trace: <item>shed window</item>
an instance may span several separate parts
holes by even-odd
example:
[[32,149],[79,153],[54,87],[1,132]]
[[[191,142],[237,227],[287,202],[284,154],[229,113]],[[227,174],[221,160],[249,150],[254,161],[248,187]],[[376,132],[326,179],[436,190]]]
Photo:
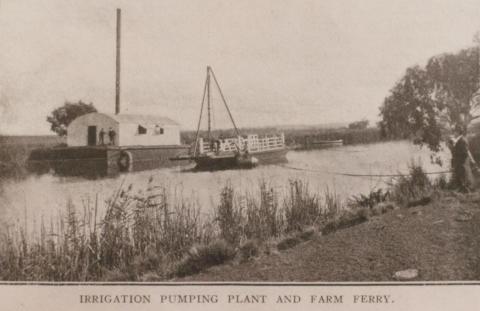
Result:
[[155,132],[154,130],[155,135],[163,135],[164,133],[164,127],[163,129],[160,125],[156,125],[155,128]]
[[140,135],[146,134],[147,133],[147,129],[144,127],[140,125],[138,125],[138,128],[137,133]]

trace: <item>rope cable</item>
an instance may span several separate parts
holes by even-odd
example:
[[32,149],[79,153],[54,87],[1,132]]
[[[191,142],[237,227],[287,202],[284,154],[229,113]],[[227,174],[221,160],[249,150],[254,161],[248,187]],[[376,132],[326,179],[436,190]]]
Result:
[[221,98],[227,110],[229,116],[233,125],[237,136],[240,136],[240,132],[234,120],[223,93],[218,82],[214,73],[211,67],[207,67],[207,70],[209,70],[220,95]]
[[[411,175],[409,174],[359,174],[351,173],[339,172],[322,170],[314,169],[309,169],[296,167],[285,165],[277,165],[277,166],[289,169],[301,171],[313,172],[324,173],[334,175],[344,176],[351,177],[403,177]],[[425,172],[426,175],[441,174],[449,173],[452,171],[450,170],[446,171],[432,172]]]
[[196,154],[198,146],[198,141],[201,123],[204,106],[207,89],[208,79],[208,70],[207,72],[207,76],[203,91],[201,106],[199,118],[197,126],[197,130],[196,133],[194,151],[193,156],[196,156]]

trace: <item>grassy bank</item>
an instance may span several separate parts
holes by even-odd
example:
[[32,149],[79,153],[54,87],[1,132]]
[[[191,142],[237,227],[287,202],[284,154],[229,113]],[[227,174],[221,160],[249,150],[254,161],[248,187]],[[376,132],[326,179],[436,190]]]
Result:
[[[207,215],[201,214],[201,208],[192,200],[178,193],[172,198],[169,186],[158,186],[151,180],[147,188],[135,194],[130,187],[122,187],[103,206],[94,200],[86,202],[69,202],[63,214],[51,219],[35,219],[35,228],[27,228],[28,220],[22,221],[11,227],[4,228],[0,241],[0,280],[104,281],[157,281],[192,275],[226,262],[246,262],[256,257],[286,250],[320,235],[326,235],[365,222],[373,215],[379,215],[400,206],[422,203],[438,186],[431,183],[420,168],[413,167],[410,175],[400,178],[387,191],[377,190],[367,195],[353,197],[347,201],[341,201],[333,192],[315,193],[310,190],[308,184],[300,180],[291,180],[285,193],[279,193],[266,182],[259,182],[256,192],[240,192],[227,183],[219,194],[220,199],[212,214]],[[105,210],[104,216],[99,216],[100,207]]]
[[480,193],[463,194],[450,191],[437,191],[429,203],[408,208],[398,208],[381,215],[369,217],[368,221],[324,236],[317,235],[293,248],[268,255],[262,254],[250,261],[240,264],[232,262],[181,279],[185,282],[213,282],[220,281],[249,282],[385,282],[391,283],[402,280],[395,276],[397,272],[415,268],[417,276],[409,281],[424,282],[478,281],[480,277],[480,242],[478,238],[480,231]]

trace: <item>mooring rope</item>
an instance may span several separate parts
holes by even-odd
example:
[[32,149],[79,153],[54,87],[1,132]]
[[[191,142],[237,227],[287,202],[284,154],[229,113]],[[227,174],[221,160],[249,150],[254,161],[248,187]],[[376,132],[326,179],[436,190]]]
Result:
[[[322,170],[314,169],[302,168],[285,165],[277,165],[277,166],[289,169],[301,171],[313,172],[324,173],[334,175],[353,177],[403,177],[411,175],[409,174],[358,174],[350,173],[338,172]],[[425,172],[426,175],[442,174],[449,173],[452,171],[450,170],[445,170],[447,171],[431,172]]]

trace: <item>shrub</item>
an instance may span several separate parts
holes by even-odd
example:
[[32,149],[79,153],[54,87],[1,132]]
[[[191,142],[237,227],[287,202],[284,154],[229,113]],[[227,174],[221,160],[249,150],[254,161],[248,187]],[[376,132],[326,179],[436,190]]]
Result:
[[241,245],[239,249],[240,251],[241,257],[241,261],[247,261],[254,257],[258,256],[260,250],[259,243],[257,240],[247,240],[246,242]]
[[436,178],[433,183],[433,186],[434,188],[444,190],[448,188],[449,186],[448,180],[445,174],[442,174]]
[[235,251],[225,240],[217,240],[207,245],[202,245],[193,248],[189,253],[178,265],[174,274],[179,277],[195,274],[208,268],[217,265],[222,264],[229,260],[233,259],[235,255]]
[[303,240],[306,241],[312,239],[316,232],[316,228],[314,227],[307,227],[298,234],[298,237]]
[[355,211],[347,211],[343,212],[340,216],[330,221],[323,227],[322,231],[322,235],[326,235],[334,232],[338,230],[345,229],[362,223],[368,220],[368,210],[364,209],[359,209]]
[[350,205],[354,207],[367,208],[372,208],[378,204],[382,202],[386,201],[389,195],[389,192],[384,190],[380,188],[381,189],[373,190],[367,195],[365,195],[361,194],[356,196],[354,194],[350,200]]
[[288,236],[283,239],[277,244],[277,248],[280,250],[285,250],[293,247],[302,242],[302,241],[299,237],[295,236]]
[[427,175],[424,171],[421,165],[412,162],[409,168],[409,174],[400,176],[396,182],[390,185],[391,191],[391,198],[399,204],[404,206],[408,204],[408,202],[414,201],[426,196],[430,193],[433,187],[431,182]]
[[399,207],[392,202],[383,202],[378,204],[369,210],[370,215],[380,215],[385,213],[391,210],[398,208]]

